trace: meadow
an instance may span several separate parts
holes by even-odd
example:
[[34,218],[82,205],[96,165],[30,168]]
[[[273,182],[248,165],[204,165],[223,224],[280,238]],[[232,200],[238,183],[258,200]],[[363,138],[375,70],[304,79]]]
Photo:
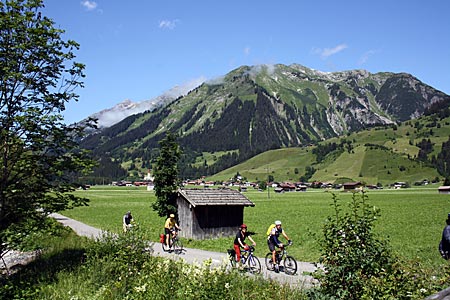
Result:
[[[450,195],[438,194],[436,185],[396,190],[390,189],[367,191],[368,203],[381,209],[381,215],[375,223],[374,231],[389,242],[395,254],[407,260],[415,260],[429,267],[437,267],[446,263],[439,255],[437,248],[447,215],[450,211]],[[322,227],[328,216],[334,215],[331,192],[337,195],[342,209],[347,209],[353,193],[332,190],[310,189],[306,192],[276,193],[272,190],[262,192],[250,189],[243,194],[256,204],[244,210],[244,221],[249,227],[249,231],[256,233],[253,237],[257,244],[256,254],[263,257],[268,250],[265,233],[268,226],[276,220],[281,220],[288,235],[294,242],[294,246],[290,248],[290,253],[299,261],[317,262],[320,255],[318,241],[322,236]],[[158,235],[162,232],[165,219],[158,216],[151,206],[155,199],[154,193],[148,191],[143,187],[124,187],[94,186],[88,190],[76,190],[76,194],[90,199],[90,205],[62,212],[64,215],[98,228],[117,233],[122,230],[122,217],[126,211],[131,210],[135,220],[144,231],[145,238],[152,241],[158,241]],[[218,238],[209,240],[183,240],[186,247],[223,252],[232,245],[232,238]],[[183,227],[183,220],[179,220],[180,226]]]

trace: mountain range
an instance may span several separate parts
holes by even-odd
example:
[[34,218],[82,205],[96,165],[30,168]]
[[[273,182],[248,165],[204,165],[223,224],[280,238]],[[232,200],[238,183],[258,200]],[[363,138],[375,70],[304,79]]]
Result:
[[[105,159],[126,170],[129,175],[137,175],[149,168],[158,154],[158,143],[169,130],[178,134],[180,145],[184,151],[181,176],[186,177],[213,174],[265,151],[289,147],[301,147],[376,126],[390,126],[422,116],[427,110],[443,103],[448,107],[450,96],[427,85],[410,74],[385,72],[375,73],[359,70],[325,73],[296,64],[290,65],[271,65],[242,66],[215,80],[204,82],[185,94],[155,102],[151,109],[132,114],[120,121],[104,127],[98,132],[89,135],[82,142],[82,146],[93,151],[94,156]],[[206,151],[214,156],[213,162],[198,162]],[[107,112],[99,112],[97,118],[101,121]]]

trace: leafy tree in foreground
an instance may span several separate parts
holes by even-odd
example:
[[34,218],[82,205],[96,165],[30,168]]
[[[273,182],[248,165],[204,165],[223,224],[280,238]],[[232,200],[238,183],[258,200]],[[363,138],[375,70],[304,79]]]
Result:
[[54,28],[54,22],[40,14],[44,3],[40,0],[12,0],[0,2],[0,256],[11,245],[13,237],[36,230],[44,226],[42,221],[49,213],[85,204],[88,200],[66,193],[74,189],[70,184],[76,174],[92,165],[85,152],[77,149],[77,140],[83,132],[82,126],[66,126],[60,113],[65,110],[65,104],[71,100],[77,100],[78,96],[74,92],[74,88],[83,86],[82,81],[84,65],[72,61],[75,56],[73,52],[79,45],[73,41],[65,41],[60,37],[65,31]]
[[158,212],[158,215],[162,217],[177,211],[176,198],[177,196],[176,191],[179,185],[178,170],[178,162],[181,156],[181,151],[180,147],[176,141],[177,137],[174,133],[168,132],[165,138],[160,141],[160,154],[155,165],[154,172],[154,180],[156,200],[152,205],[153,209]]

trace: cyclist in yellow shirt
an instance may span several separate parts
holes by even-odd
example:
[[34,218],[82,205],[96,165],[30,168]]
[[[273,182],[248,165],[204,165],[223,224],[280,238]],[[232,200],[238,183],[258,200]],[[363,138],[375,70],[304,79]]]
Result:
[[181,230],[176,222],[174,214],[170,214],[165,223],[164,230],[166,236],[166,240],[165,238],[167,249],[168,249],[171,247],[170,242],[170,236],[172,233],[172,237],[175,237],[177,234],[177,230]]

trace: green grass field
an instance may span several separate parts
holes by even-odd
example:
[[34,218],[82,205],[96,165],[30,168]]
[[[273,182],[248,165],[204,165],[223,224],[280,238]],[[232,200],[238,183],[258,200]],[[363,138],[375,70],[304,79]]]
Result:
[[[437,185],[397,190],[386,189],[367,192],[369,203],[381,209],[381,216],[375,224],[375,231],[388,240],[396,253],[407,259],[416,259],[428,266],[438,266],[444,263],[437,250],[438,245],[447,214],[450,210],[450,195],[437,194]],[[290,248],[290,252],[297,260],[314,262],[318,260],[320,254],[317,241],[322,235],[322,226],[327,217],[333,214],[331,194],[324,190],[310,189],[306,192],[296,192],[277,194],[272,190],[263,192],[252,190],[244,193],[256,206],[245,208],[244,221],[249,227],[249,231],[255,232],[254,239],[257,243],[257,256],[264,256],[267,251],[265,234],[267,227],[277,219],[283,221],[283,227],[294,242],[294,246]],[[146,191],[145,188],[94,186],[90,190],[74,192],[91,200],[90,205],[62,212],[64,215],[108,231],[119,232],[121,228],[122,216],[127,210],[131,210],[136,221],[145,231],[148,240],[157,241],[159,233],[163,231],[164,218],[160,218],[151,208],[151,204],[155,199],[154,193]],[[232,238],[219,238],[210,240],[184,240],[184,246],[224,252],[232,245]],[[334,191],[338,196],[343,209],[347,209],[352,194],[339,191]],[[179,220],[182,228],[184,220]]]

